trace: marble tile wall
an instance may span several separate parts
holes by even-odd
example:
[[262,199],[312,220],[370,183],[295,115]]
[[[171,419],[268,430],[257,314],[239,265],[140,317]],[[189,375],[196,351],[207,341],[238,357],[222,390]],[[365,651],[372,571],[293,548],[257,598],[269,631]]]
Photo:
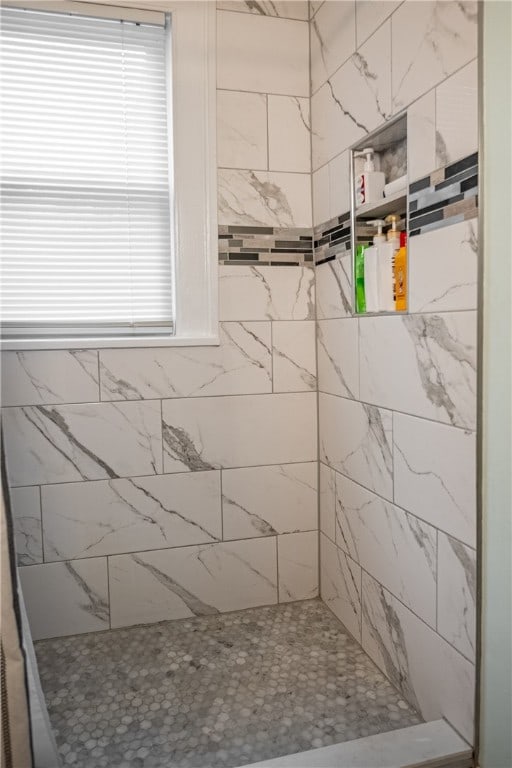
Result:
[[34,638],[62,635],[309,598],[318,594],[317,414],[314,272],[311,227],[308,2],[217,3],[218,185],[220,241],[230,263],[219,265],[220,347],[109,349],[5,353],[2,362],[3,424],[23,585]]
[[[313,211],[317,298],[317,347],[319,403],[321,596],[373,659],[427,720],[443,716],[471,743],[473,735],[474,665],[475,661],[477,280],[478,226],[476,217],[477,85],[476,2],[335,2],[311,4]],[[406,107],[408,111],[408,169],[411,186],[411,215],[421,220],[409,242],[409,313],[400,316],[358,317],[352,314],[351,254],[344,242],[333,243],[329,231],[346,220],[350,204],[348,161],[350,145]],[[467,208],[451,211],[450,204]]]
[[220,267],[221,317],[231,317],[239,311],[239,285],[250,320],[222,320],[220,347],[114,349],[3,353],[2,380],[3,426],[21,576],[35,638],[76,633],[313,597],[318,593],[317,409],[313,270],[309,267]]

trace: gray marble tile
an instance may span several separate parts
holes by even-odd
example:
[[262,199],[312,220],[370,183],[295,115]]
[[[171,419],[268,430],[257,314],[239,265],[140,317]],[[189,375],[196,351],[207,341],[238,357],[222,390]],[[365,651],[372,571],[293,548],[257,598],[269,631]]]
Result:
[[400,317],[361,318],[359,322],[360,338],[360,397],[366,401],[377,405],[474,430],[476,418],[476,311],[437,314],[412,315]]
[[315,267],[316,282],[317,320],[347,317],[351,316],[353,303],[352,294],[352,259],[350,251],[346,255]]
[[10,483],[15,486],[52,483],[142,475],[156,474],[162,471],[160,402],[148,401],[143,403],[110,403],[55,406],[40,406],[4,409],[3,420],[8,470]]
[[244,225],[283,227],[312,227],[312,214],[310,178],[308,173],[296,173],[227,169],[219,169],[217,176],[218,180],[218,220],[221,225]]
[[322,599],[352,635],[359,641],[361,637],[361,567],[348,556],[324,535],[320,533],[320,562],[321,574],[320,579]]
[[476,632],[476,604],[477,600],[476,551],[439,531],[438,590],[438,632],[471,661],[475,660]]
[[341,475],[336,475],[336,543],[378,581],[432,627],[436,629],[436,570],[437,542],[435,529]]
[[352,400],[320,393],[319,399],[320,447],[320,460],[350,478],[390,500],[393,492],[392,487],[393,464],[392,449],[392,414],[387,411]]
[[309,97],[309,65],[308,24],[303,21],[277,19],[261,14],[250,14],[219,11],[217,15],[217,87],[222,89],[280,94]]
[[222,481],[223,539],[242,539],[263,536],[314,530],[318,527],[317,492],[317,462],[304,463],[222,470]]
[[267,99],[265,94],[217,90],[217,165],[221,168],[233,168],[266,170],[268,166],[267,141]]
[[40,490],[38,486],[33,487],[16,488],[10,489],[11,505],[15,538],[15,546],[18,565],[23,566],[43,563],[41,516]]
[[269,169],[273,171],[300,172],[309,174],[311,165],[310,156],[311,127],[309,99],[290,96],[277,96],[268,94],[268,129]]
[[46,561],[63,560],[205,543],[222,538],[219,472],[199,472],[171,475],[51,485],[42,487],[42,504],[45,556]]
[[312,169],[317,169],[385,121],[391,115],[391,41],[390,22],[386,22],[364,45],[360,47],[312,97]]
[[295,392],[316,390],[317,384],[317,373],[315,338],[315,321],[283,321],[272,323],[273,392]]
[[358,339],[358,319],[346,319],[320,320],[317,324],[318,380],[318,387],[320,391],[330,394],[344,396],[350,398],[357,398],[359,394],[359,362]]
[[474,433],[425,420],[394,413],[393,418],[395,502],[440,529],[472,546],[476,544],[476,439]]
[[336,514],[335,479],[335,471],[320,461],[319,472],[320,485],[319,500],[319,507],[320,529],[331,541],[335,541]]
[[455,3],[445,2],[441,0],[428,0],[418,3],[413,0],[407,0],[393,13],[392,36],[393,108],[396,113],[475,57],[477,53],[477,3],[470,0]]
[[330,0],[324,3],[313,18],[310,25],[311,57],[311,85],[313,94],[324,83],[355,50],[356,46],[355,31],[355,24],[356,4],[355,0]]
[[116,627],[196,616],[210,616],[229,611],[277,602],[277,550],[275,537],[247,540],[113,556],[109,558],[109,577],[112,627]]
[[478,150],[478,66],[476,58],[475,60],[443,82],[436,89],[436,167],[445,166],[462,158],[470,155]]
[[318,560],[319,562],[318,531],[309,531],[278,536],[278,569],[279,603],[308,599],[318,597],[319,585]]
[[478,235],[478,220],[472,219],[410,238],[409,249],[409,308],[411,312],[430,312],[477,309]]
[[272,392],[271,331],[269,322],[241,323],[220,323],[220,346],[123,349],[108,349],[100,351],[101,400],[128,400],[219,395],[246,394]]
[[281,18],[295,19],[304,21],[308,20],[308,0],[217,0],[217,8],[220,10],[228,10]]
[[98,401],[99,397],[98,368],[98,356],[95,350],[78,350],[69,350],[2,352],[1,361],[2,369],[1,384],[2,406],[8,406],[69,403]]
[[92,558],[71,562],[48,563],[20,568],[19,573],[32,635],[34,639],[71,635],[109,629],[109,602],[107,578],[107,558]]
[[419,711],[427,721],[444,717],[471,745],[473,741],[474,717],[474,691],[475,673],[474,666],[367,574],[363,573],[363,599],[362,638],[363,648],[402,693],[409,704]]
[[313,269],[306,267],[286,267],[280,266],[270,267],[221,266],[219,270],[220,314],[222,320],[315,320],[315,277]]
[[163,412],[164,472],[195,471],[209,469],[227,468],[312,461],[316,461],[316,395],[312,392],[288,394],[166,400],[162,402]]

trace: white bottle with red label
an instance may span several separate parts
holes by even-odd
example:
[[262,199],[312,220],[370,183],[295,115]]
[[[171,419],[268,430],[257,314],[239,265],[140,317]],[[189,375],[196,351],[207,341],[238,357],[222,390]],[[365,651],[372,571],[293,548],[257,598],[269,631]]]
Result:
[[356,176],[355,187],[356,207],[371,203],[377,202],[383,198],[384,194],[385,178],[385,174],[379,171],[375,171],[375,167],[373,157],[375,151],[371,148],[366,148],[356,154],[356,157],[365,157],[364,171]]

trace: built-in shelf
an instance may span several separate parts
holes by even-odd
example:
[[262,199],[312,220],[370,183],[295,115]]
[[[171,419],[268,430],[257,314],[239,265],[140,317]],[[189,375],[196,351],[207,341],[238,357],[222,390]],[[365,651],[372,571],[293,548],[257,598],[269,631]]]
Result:
[[391,196],[383,198],[377,203],[368,203],[357,208],[355,214],[357,218],[374,219],[384,219],[388,214],[399,213],[405,213],[407,202],[407,194],[406,190],[401,190]]

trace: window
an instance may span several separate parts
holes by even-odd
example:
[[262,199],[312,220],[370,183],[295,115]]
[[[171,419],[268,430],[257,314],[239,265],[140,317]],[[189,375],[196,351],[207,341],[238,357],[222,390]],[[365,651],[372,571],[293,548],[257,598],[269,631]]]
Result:
[[[5,347],[108,346],[124,337],[123,345],[175,343],[216,343],[216,318],[214,183],[211,154],[194,177],[194,172],[212,146],[211,74],[211,17],[205,3],[193,4],[194,10],[169,3],[170,14],[70,3],[58,4],[73,8],[73,14],[41,11],[41,4],[25,3],[23,8],[1,8],[2,124],[2,238],[0,310]],[[194,67],[186,73],[187,58],[194,56]],[[197,39],[190,46],[192,29]]]

